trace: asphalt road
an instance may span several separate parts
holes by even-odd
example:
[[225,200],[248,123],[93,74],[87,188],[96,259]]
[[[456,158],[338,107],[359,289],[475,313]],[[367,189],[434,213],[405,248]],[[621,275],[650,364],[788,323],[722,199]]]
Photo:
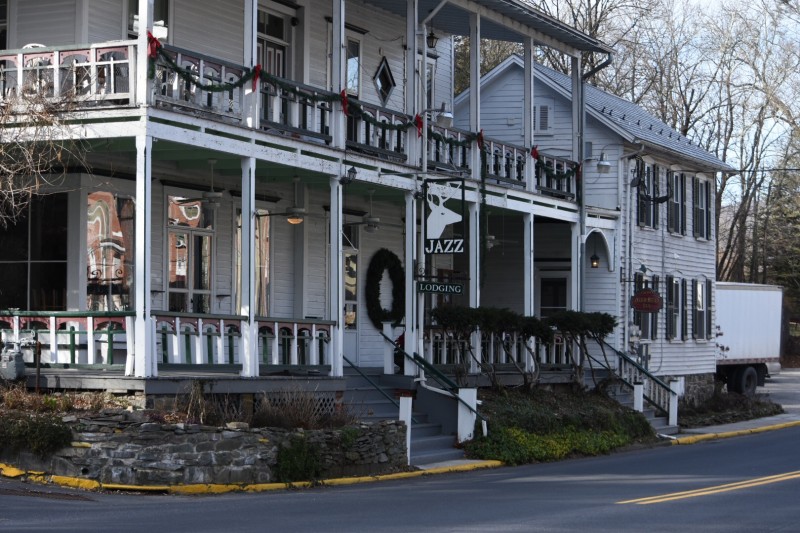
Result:
[[350,486],[268,493],[194,497],[151,495],[87,493],[0,480],[0,531],[139,532],[249,532],[253,531],[298,532],[488,532],[567,532],[580,531],[603,532],[723,532],[800,531],[800,460],[797,450],[800,428],[793,428],[687,446],[666,446],[594,458]]

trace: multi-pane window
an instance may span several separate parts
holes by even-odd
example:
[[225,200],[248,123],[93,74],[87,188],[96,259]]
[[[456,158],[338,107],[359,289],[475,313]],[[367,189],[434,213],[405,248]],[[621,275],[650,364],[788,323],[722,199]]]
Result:
[[711,309],[711,298],[712,284],[711,280],[701,280],[695,279],[693,282],[693,337],[696,339],[710,339],[712,326],[711,321],[712,314]]
[[87,200],[87,309],[93,311],[118,311],[132,309],[134,258],[135,203],[132,198],[118,195],[110,192],[98,191],[89,193]]
[[659,214],[658,203],[652,200],[659,195],[659,168],[654,164],[648,164],[641,160],[638,160],[636,169],[637,175],[640,179],[638,189],[638,218],[638,226],[655,228],[658,227],[658,222]]
[[9,222],[6,228],[0,230],[0,277],[4,282],[4,290],[0,292],[0,309],[16,308],[25,310],[48,311],[66,310],[67,280],[67,232],[68,224],[67,193],[58,193],[33,197],[21,216],[14,222]]
[[711,187],[709,182],[698,178],[694,178],[692,190],[693,196],[693,233],[695,237],[705,239],[711,239]]
[[[154,23],[153,34],[159,38],[165,38],[167,34],[169,25],[169,0],[154,0],[153,13],[153,19]],[[128,0],[128,28],[129,36],[135,37],[139,29],[139,18],[138,14],[139,4],[139,0]]]
[[665,326],[667,339],[674,339],[683,337],[681,314],[681,280],[672,276],[666,276],[666,309]]
[[686,208],[685,204],[686,198],[686,179],[685,174],[679,173],[671,172],[667,175],[670,189],[670,197],[668,201],[667,222],[669,232],[682,235],[686,235]]
[[346,85],[348,94],[358,97],[360,92],[361,62],[361,45],[359,41],[349,37],[346,41]]

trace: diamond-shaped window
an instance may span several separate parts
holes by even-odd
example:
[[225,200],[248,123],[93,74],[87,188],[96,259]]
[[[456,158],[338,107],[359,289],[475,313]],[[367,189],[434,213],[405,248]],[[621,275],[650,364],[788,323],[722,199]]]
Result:
[[396,85],[387,60],[386,57],[383,57],[377,69],[373,79],[378,93],[384,106],[387,102]]

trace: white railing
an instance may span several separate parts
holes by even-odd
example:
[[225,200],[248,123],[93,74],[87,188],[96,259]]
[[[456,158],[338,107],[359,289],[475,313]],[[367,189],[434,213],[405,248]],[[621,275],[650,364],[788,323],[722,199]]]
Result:
[[[351,113],[347,120],[347,144],[348,148],[359,150],[383,159],[390,159],[403,161],[407,159],[407,149],[409,130],[406,126],[409,122],[409,117],[403,113],[353,99],[349,99],[349,107],[357,109],[361,113]],[[378,124],[383,124],[388,127],[382,127]]]
[[541,156],[542,162],[537,162],[535,170],[535,175],[536,189],[546,195],[560,197],[568,199],[575,199],[577,191],[577,181],[573,171],[575,167],[575,163],[571,161],[548,156]]
[[657,407],[666,413],[670,413],[671,402],[675,394],[668,385],[653,376],[642,367],[629,358],[625,357],[619,357],[618,362],[619,368],[617,370],[621,379],[625,382],[632,385],[642,383],[644,397],[648,402]]
[[75,99],[77,104],[92,102],[96,105],[134,105],[135,41],[125,42],[102,43],[81,47],[48,47],[32,46],[17,50],[11,50],[0,53],[0,99],[5,100],[30,94],[37,94],[46,98],[61,99]]
[[454,128],[444,128],[434,124],[429,124],[429,128],[434,134],[428,136],[428,162],[429,168],[456,171],[470,172],[472,165],[472,153],[477,144],[473,141],[469,142],[472,136],[470,132]]
[[329,144],[332,138],[330,133],[332,104],[326,100],[331,98],[333,93],[309,86],[293,82],[289,80],[276,78],[273,82],[265,81],[260,82],[261,104],[261,127],[268,130],[276,130],[280,133],[296,136],[310,140],[322,141]]
[[525,187],[525,165],[529,158],[529,150],[523,147],[501,142],[494,140],[488,139],[484,141],[484,149],[487,153],[487,157],[488,177],[499,182],[512,186]]
[[[183,107],[217,115],[239,121],[243,119],[244,86],[235,86],[246,73],[246,69],[242,66],[193,52],[165,45],[162,53],[171,59],[171,64],[162,57],[157,63],[154,87],[156,104]],[[227,88],[221,90],[225,83]]]

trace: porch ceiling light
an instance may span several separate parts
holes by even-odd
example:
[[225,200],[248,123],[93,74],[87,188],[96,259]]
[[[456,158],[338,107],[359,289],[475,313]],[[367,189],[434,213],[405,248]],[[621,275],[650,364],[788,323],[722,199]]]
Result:
[[598,257],[595,252],[590,258],[590,264],[591,268],[595,268],[595,269],[599,267],[599,257]]
[[286,219],[289,224],[296,225],[301,224],[304,220],[303,214],[305,209],[294,207],[287,209],[287,215]]
[[597,169],[599,173],[605,174],[610,172],[612,166],[611,162],[607,158],[605,152],[601,152],[600,156],[597,163]]
[[431,49],[435,49],[438,43],[439,39],[434,33],[432,29],[427,36],[426,39],[426,43],[428,48]]

